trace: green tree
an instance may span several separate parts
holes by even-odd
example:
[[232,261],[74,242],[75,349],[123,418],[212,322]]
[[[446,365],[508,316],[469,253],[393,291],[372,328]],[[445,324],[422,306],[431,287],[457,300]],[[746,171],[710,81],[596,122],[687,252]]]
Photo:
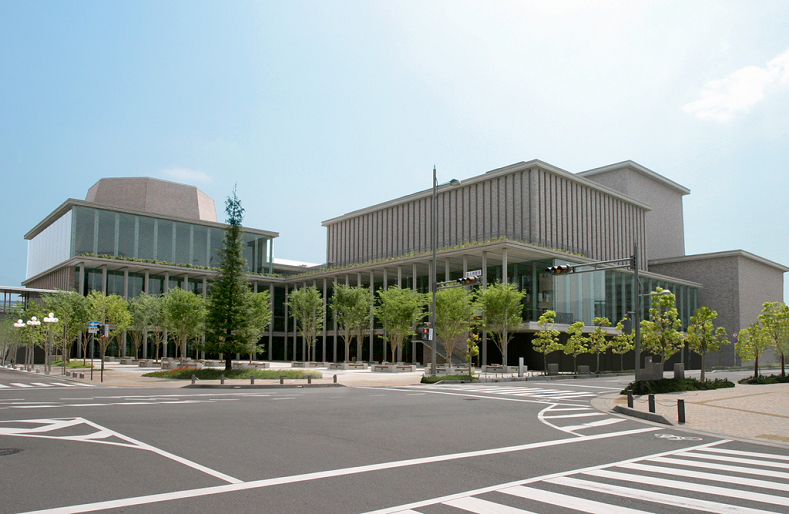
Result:
[[652,294],[652,306],[650,310],[650,319],[641,322],[642,329],[641,333],[643,348],[647,351],[660,358],[664,363],[673,355],[683,347],[684,340],[680,330],[682,325],[675,304],[675,294],[663,293],[664,288],[658,287]]
[[690,319],[687,334],[687,341],[691,350],[695,353],[701,356],[701,372],[700,379],[703,383],[706,379],[705,372],[706,368],[705,357],[708,352],[716,352],[720,351],[721,347],[730,343],[726,338],[726,333],[723,327],[715,327],[713,322],[717,317],[717,312],[705,306],[698,308]]
[[610,341],[610,347],[613,353],[620,356],[620,371],[623,371],[623,355],[634,349],[634,333],[627,334],[625,333],[624,324],[624,320],[621,321],[615,327],[618,332]]
[[770,337],[765,332],[758,321],[746,328],[740,331],[738,340],[735,346],[735,349],[740,357],[745,361],[750,360],[754,360],[754,378],[759,377],[759,358],[771,344]]
[[180,348],[180,359],[186,358],[186,347],[189,340],[197,337],[203,333],[206,313],[205,300],[200,296],[180,288],[172,288],[163,298],[163,306],[165,325],[169,332],[173,334],[178,348]]
[[290,313],[296,322],[296,324],[307,346],[307,354],[304,359],[308,361],[314,359],[314,348],[317,338],[317,334],[322,330],[324,321],[323,306],[323,300],[320,292],[314,285],[302,288],[298,288],[292,291],[289,295],[286,304]]
[[554,328],[556,312],[552,310],[548,310],[539,317],[538,322],[539,331],[535,333],[532,339],[532,345],[535,351],[543,354],[544,367],[544,371],[547,375],[547,355],[562,348],[559,342],[560,332]]
[[474,314],[473,310],[472,297],[461,287],[441,289],[437,291],[436,304],[436,334],[445,349],[447,361],[451,366],[451,356],[457,350],[465,353],[464,347],[467,347],[468,332]]
[[562,350],[565,355],[572,355],[573,359],[573,372],[577,374],[577,357],[578,355],[592,352],[588,346],[589,338],[583,334],[584,322],[582,321],[576,321],[568,327],[567,332],[569,336],[567,342],[563,345]]
[[258,352],[264,352],[265,346],[258,343],[270,325],[272,315],[271,310],[270,295],[269,291],[262,291],[260,292],[251,294],[251,304],[252,324],[250,328],[253,334],[251,340],[252,347],[247,350],[251,362],[253,355]]
[[132,321],[130,327],[131,331],[130,333],[135,352],[135,359],[139,358],[139,347],[146,342],[148,333],[155,329],[155,324],[156,310],[159,308],[158,303],[158,297],[142,292],[140,295],[129,300],[129,310],[132,316]]
[[206,350],[222,354],[225,360],[225,370],[231,370],[233,356],[237,353],[247,353],[257,342],[254,316],[255,308],[251,289],[247,277],[248,264],[242,253],[245,249],[241,224],[244,210],[234,188],[232,196],[227,198],[225,204],[226,220],[228,224],[224,234],[223,247],[219,250],[220,264],[216,279],[212,285],[206,317]]
[[25,325],[20,329],[21,333],[20,339],[26,350],[25,355],[25,369],[32,369],[34,366],[34,355],[35,347],[42,345],[46,338],[46,334],[44,329],[42,319],[46,314],[39,305],[31,301],[24,308],[15,311],[15,317],[22,321]]
[[510,283],[505,284],[500,281],[483,289],[477,289],[474,306],[481,314],[481,327],[489,333],[493,341],[502,353],[502,365],[507,365],[507,348],[512,336],[512,332],[520,327],[522,320],[522,313],[523,307],[522,302],[525,292],[519,291],[515,285]]
[[379,303],[375,307],[375,315],[381,322],[386,333],[386,339],[389,343],[392,353],[392,362],[396,362],[396,351],[408,337],[414,334],[416,326],[424,317],[424,309],[428,302],[427,295],[417,292],[409,288],[402,288],[395,286],[386,290],[380,289],[377,292]]
[[764,302],[762,313],[758,317],[767,338],[769,338],[771,345],[779,356],[781,360],[781,375],[785,376],[786,373],[785,368],[786,358],[789,353],[789,308],[784,302]]
[[596,363],[595,373],[600,373],[600,355],[605,354],[610,346],[610,341],[606,337],[606,333],[603,329],[603,327],[610,327],[612,322],[606,317],[594,317],[593,322],[595,328],[589,336],[588,343],[590,351],[595,355]]
[[154,348],[154,360],[159,361],[159,348],[164,344],[166,329],[166,322],[164,306],[164,297],[159,295],[150,295],[149,298],[151,302],[151,341]]
[[107,348],[112,341],[117,341],[121,338],[124,331],[128,328],[131,323],[132,319],[128,309],[128,303],[121,297],[117,295],[107,295],[100,291],[92,291],[88,297],[89,312],[94,321],[98,321],[102,324],[110,324],[110,329],[109,334],[106,338],[102,333],[98,339],[100,347],[100,352],[102,363],[104,360]]
[[344,284],[336,284],[332,298],[332,307],[345,344],[345,362],[348,362],[349,351],[352,338],[356,336],[357,346],[361,343],[364,329],[369,326],[371,313],[370,308],[372,301],[372,294],[369,288],[361,286],[352,286]]
[[59,319],[61,328],[54,333],[55,346],[62,349],[64,370],[74,342],[82,338],[87,329],[89,318],[88,299],[74,290],[43,294],[43,299],[48,309]]

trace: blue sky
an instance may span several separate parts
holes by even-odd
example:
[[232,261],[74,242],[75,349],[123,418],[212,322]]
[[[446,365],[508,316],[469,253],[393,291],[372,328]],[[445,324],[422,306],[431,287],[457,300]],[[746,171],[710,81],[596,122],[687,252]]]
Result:
[[80,1],[58,2],[0,0],[0,174],[3,178],[0,285],[18,285],[25,277],[27,243],[22,236],[68,197],[84,199],[89,187],[102,177],[150,176],[194,184],[215,199],[219,210],[236,182],[249,226],[280,232],[274,248],[276,257],[314,262],[325,261],[325,231],[320,222],[350,211],[429,187],[434,164],[441,180],[470,177],[498,167],[538,158],[572,173],[631,159],[691,189],[684,202],[686,249],[688,254],[743,249],[789,266],[787,186],[789,178],[789,2],[739,1],[622,2],[310,1],[266,2]]

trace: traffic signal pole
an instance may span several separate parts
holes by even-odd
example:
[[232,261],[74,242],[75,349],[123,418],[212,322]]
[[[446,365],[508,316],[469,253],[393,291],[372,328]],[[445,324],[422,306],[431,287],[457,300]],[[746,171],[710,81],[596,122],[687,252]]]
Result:
[[640,290],[639,269],[638,246],[634,244],[633,254],[631,258],[631,264],[633,271],[633,284],[632,288],[633,306],[633,328],[634,332],[635,374],[634,379],[637,383],[641,378],[640,365],[641,342],[640,331]]

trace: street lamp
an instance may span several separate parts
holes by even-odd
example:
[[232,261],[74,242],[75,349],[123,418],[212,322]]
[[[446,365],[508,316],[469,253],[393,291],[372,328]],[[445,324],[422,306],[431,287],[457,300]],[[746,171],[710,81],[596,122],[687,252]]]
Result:
[[[431,342],[431,375],[435,377],[437,364],[436,352],[437,348],[436,343],[436,302],[437,280],[437,261],[436,257],[437,251],[437,189],[439,186],[437,179],[435,166],[434,165],[433,174],[431,212],[431,236],[432,258],[432,268],[430,274],[430,288],[432,295],[432,302],[430,316],[430,331],[432,331]],[[461,184],[461,180],[453,179],[440,186],[446,185],[457,186]]]
[[670,290],[666,289],[659,292],[640,294],[641,286],[640,282],[637,277],[637,271],[636,274],[636,280],[638,287],[636,298],[634,302],[632,319],[635,333],[635,342],[634,346],[635,356],[635,380],[636,382],[640,381],[641,370],[640,365],[641,342],[640,323],[640,303],[638,300],[642,297],[646,297],[670,295],[672,294]]
[[52,331],[51,324],[56,323],[60,320],[58,318],[54,317],[54,313],[50,312],[48,316],[43,319],[44,322],[50,325],[48,328],[48,336],[46,349],[45,362],[45,374],[50,375],[50,351],[52,339]]
[[[41,321],[37,319],[37,317],[32,315],[31,319],[26,322],[27,325],[33,329],[41,325]],[[33,354],[30,359],[31,368],[34,368],[34,347],[35,341],[33,345]],[[27,355],[28,351],[26,349],[26,361],[27,359]]]
[[[17,319],[19,320],[12,325],[16,328],[24,328],[26,325],[23,321],[22,319]],[[25,358],[25,367],[27,364],[27,356],[28,352],[26,347]],[[14,359],[14,364],[16,364],[16,356]]]

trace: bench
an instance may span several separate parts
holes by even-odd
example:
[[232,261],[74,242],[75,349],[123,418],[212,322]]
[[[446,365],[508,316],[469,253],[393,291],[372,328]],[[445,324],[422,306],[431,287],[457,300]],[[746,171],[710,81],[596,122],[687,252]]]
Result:
[[329,363],[329,369],[339,369],[343,370],[352,369],[367,369],[367,364],[362,362],[343,362],[341,363]]
[[416,371],[416,365],[394,364],[377,364],[371,366],[371,372],[386,372],[390,373],[407,372],[412,372]]

